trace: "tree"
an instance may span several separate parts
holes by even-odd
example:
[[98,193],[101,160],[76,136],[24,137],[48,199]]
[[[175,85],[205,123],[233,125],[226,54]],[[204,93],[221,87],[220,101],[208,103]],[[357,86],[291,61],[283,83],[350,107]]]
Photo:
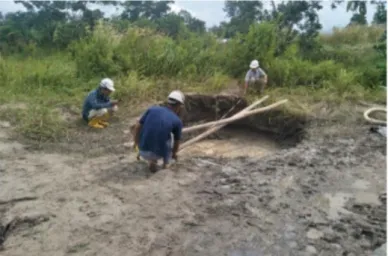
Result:
[[[276,24],[277,32],[280,39],[277,49],[276,54],[281,54],[287,47],[290,44],[299,37],[299,42],[302,48],[306,50],[316,47],[314,39],[317,35],[322,26],[319,21],[318,11],[322,8],[321,1],[284,1],[277,3],[272,0],[270,9],[265,9],[262,1],[226,1],[224,10],[231,19],[229,23],[223,23],[218,26],[211,29],[214,33],[227,38],[233,37],[237,32],[245,34],[249,31],[249,27],[253,24],[268,21]],[[337,4],[338,0],[332,3]]]
[[386,24],[387,20],[386,14],[387,15],[386,5],[386,1],[374,1],[372,3],[377,5],[375,14],[374,15],[373,20],[373,24]]
[[170,10],[170,4],[175,2],[173,1],[126,1],[122,3],[124,10],[121,15],[122,19],[127,19],[133,22],[141,18],[145,18],[147,19],[154,20],[159,19],[166,15]]
[[260,1],[234,1],[227,0],[225,3],[224,10],[229,18],[231,19],[228,25],[229,29],[231,36],[235,35],[237,32],[246,34],[249,30],[250,25],[256,22],[260,21],[264,19],[265,15],[263,8],[263,3]]
[[286,2],[281,2],[277,7],[273,1],[272,7],[273,9],[271,13],[273,18],[277,21],[278,26],[280,30],[286,30],[285,36],[288,43],[295,38],[298,33],[295,29],[296,27],[300,32],[307,40],[315,37],[318,35],[318,31],[322,28],[322,26],[319,21],[318,12],[316,12],[323,8],[319,1],[290,1]]
[[350,25],[357,24],[362,25],[366,25],[367,23],[366,15],[367,11],[367,2],[365,1],[349,1],[347,4],[347,11],[351,11],[354,13],[352,17],[351,18],[349,26]]
[[[102,5],[116,5],[118,2],[110,1],[15,1],[15,3],[23,5],[27,11],[8,17],[4,22],[7,25],[3,25],[2,31],[8,31],[12,26],[12,32],[5,35],[12,35],[12,40],[16,40],[16,34],[20,44],[23,40],[25,44],[31,41],[36,43],[41,46],[45,46],[50,47],[54,45],[62,47],[66,47],[72,40],[78,39],[86,34],[86,27],[93,29],[97,21],[103,18],[104,13],[98,9],[93,10],[88,7],[88,3],[92,3]],[[22,26],[15,26],[15,23],[25,24]],[[19,21],[22,17],[23,21]]]
[[188,33],[187,28],[184,23],[184,18],[179,15],[174,13],[170,13],[161,18],[156,21],[157,25],[158,31],[163,33],[175,39],[177,39],[179,35],[184,35],[187,31]]
[[205,22],[194,17],[187,11],[185,10],[181,10],[178,15],[182,17],[186,26],[187,26],[190,31],[197,33],[203,33],[206,31],[205,26]]

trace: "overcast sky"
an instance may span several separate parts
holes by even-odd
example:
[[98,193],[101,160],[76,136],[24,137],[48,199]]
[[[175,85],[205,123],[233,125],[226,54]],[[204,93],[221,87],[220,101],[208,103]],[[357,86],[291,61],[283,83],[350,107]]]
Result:
[[[228,20],[223,10],[224,4],[223,0],[218,1],[188,0],[178,0],[171,6],[173,11],[177,11],[184,9],[190,12],[194,16],[206,22],[206,26],[209,27],[219,24],[221,21]],[[330,1],[323,2],[324,8],[319,12],[321,24],[323,25],[323,31],[328,32],[334,27],[342,27],[347,25],[352,15],[351,13],[346,12],[346,3],[343,4],[335,10],[331,10],[330,5]],[[0,12],[13,12],[19,10],[24,10],[21,4],[16,4],[12,1],[0,1]],[[368,22],[371,22],[375,9],[374,5],[368,4],[368,11],[367,16]],[[103,7],[102,10],[108,14],[112,14],[118,12],[113,7],[108,9]]]

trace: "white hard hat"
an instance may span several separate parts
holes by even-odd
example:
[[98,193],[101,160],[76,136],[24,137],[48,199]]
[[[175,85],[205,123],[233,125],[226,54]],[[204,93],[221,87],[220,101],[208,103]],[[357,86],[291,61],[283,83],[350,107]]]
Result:
[[114,91],[115,91],[114,85],[113,81],[109,78],[106,78],[102,79],[100,83],[100,87],[103,88],[107,89],[113,92]]
[[[179,90],[175,90],[171,92],[168,97],[169,103],[173,103],[173,101],[181,103],[182,104],[184,104],[184,100],[185,100],[184,94],[180,91]],[[172,101],[170,101],[171,99]]]
[[259,67],[259,61],[257,60],[253,60],[250,64],[250,68],[253,68],[251,69]]

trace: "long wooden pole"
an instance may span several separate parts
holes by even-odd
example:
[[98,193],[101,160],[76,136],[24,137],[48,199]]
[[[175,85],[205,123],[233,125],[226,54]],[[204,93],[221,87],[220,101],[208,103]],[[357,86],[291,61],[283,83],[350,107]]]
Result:
[[241,116],[239,117],[234,116],[224,119],[216,121],[209,122],[204,124],[201,124],[193,126],[184,129],[183,128],[184,132],[189,132],[191,131],[200,129],[210,127],[214,125],[228,124],[229,123],[238,120],[246,116],[248,116],[259,113],[264,112],[283,104],[287,102],[289,100],[285,99],[275,103],[262,108],[256,109],[248,112],[242,117]]
[[[180,146],[180,150],[182,150],[186,147],[198,141],[212,133],[213,133],[226,126],[226,124],[223,124],[219,125],[215,125],[215,126],[210,128],[209,130],[194,138],[184,143]],[[242,110],[234,115],[232,116],[234,117],[238,117],[245,113],[254,108],[258,105],[265,101],[269,96],[267,95],[260,99],[255,102]],[[188,131],[192,131],[194,130],[190,130]]]
[[[244,111],[248,111],[254,108],[258,105],[260,104],[269,98],[269,96],[267,95],[253,103],[239,112],[237,113],[233,116],[231,117],[234,117],[243,112]],[[215,122],[217,122],[218,121],[214,121],[208,123],[198,125],[185,128],[182,131],[182,133],[186,133],[194,131],[200,129],[204,128],[200,126],[208,124],[213,122],[213,126]],[[206,125],[205,129],[207,127]],[[220,119],[223,120],[225,119]],[[212,125],[208,125],[211,126],[212,126]]]
[[[229,123],[246,117],[255,114],[267,111],[287,102],[288,100],[286,99],[281,101],[280,101],[265,107],[250,111],[246,109],[243,110],[230,118],[225,119],[218,121],[218,125],[212,128],[188,141],[184,143],[180,146],[180,151],[184,150],[186,148],[192,144],[204,138],[217,131],[225,126]],[[255,104],[258,105],[255,103],[251,105],[251,106]]]

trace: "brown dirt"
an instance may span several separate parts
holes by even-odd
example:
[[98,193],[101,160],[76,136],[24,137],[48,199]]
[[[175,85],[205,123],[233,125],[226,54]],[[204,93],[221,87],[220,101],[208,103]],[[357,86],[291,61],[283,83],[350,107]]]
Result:
[[[76,123],[62,142],[40,145],[42,150],[36,151],[36,145],[21,143],[10,138],[12,127],[0,125],[0,175],[0,242],[4,241],[1,255],[13,256],[78,255],[177,255],[213,255],[241,256],[290,255],[367,255],[385,241],[386,209],[385,191],[386,169],[386,139],[369,132],[369,126],[362,123],[319,125],[299,116],[281,122],[281,112],[272,112],[271,119],[279,121],[268,124],[268,117],[254,121],[248,128],[245,121],[220,133],[182,153],[180,161],[167,170],[163,170],[152,175],[147,171],[146,164],[135,160],[135,154],[126,146],[130,139],[130,127],[134,119],[124,117],[123,110],[109,128],[98,133]],[[220,118],[236,101],[225,96],[213,97],[193,97],[184,120],[186,125],[195,121],[200,117],[207,119]],[[267,127],[266,133],[254,131],[255,127]],[[268,135],[269,126],[275,133]],[[286,138],[293,143],[281,143]],[[214,105],[220,106],[214,111]],[[347,135],[339,131],[346,130]]]

